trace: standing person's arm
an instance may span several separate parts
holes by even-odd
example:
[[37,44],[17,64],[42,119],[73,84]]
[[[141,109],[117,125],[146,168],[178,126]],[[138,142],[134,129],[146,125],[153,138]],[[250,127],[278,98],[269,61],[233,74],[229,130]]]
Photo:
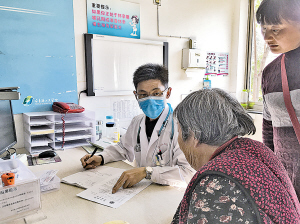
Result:
[[262,131],[262,135],[263,143],[267,146],[273,151],[274,151],[273,133],[273,127],[270,113],[269,112],[267,105],[264,98],[264,105],[263,116]]
[[273,130],[272,119],[271,115],[269,111],[268,104],[265,97],[266,92],[266,88],[269,82],[264,79],[268,79],[266,75],[266,73],[268,73],[269,72],[265,70],[268,68],[265,68],[262,75],[262,79],[261,86],[263,98],[263,114],[262,133],[262,137],[263,143],[273,151],[274,151],[273,134]]

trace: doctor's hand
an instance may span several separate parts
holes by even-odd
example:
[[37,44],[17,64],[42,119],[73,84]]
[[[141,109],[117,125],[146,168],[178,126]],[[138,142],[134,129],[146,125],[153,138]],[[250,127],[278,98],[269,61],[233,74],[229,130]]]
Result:
[[89,169],[96,168],[98,165],[99,167],[102,161],[102,158],[99,156],[95,155],[91,157],[90,156],[92,155],[88,154],[84,156],[80,159],[80,160],[82,164],[82,165],[85,169]]
[[131,187],[135,184],[139,182],[146,177],[146,172],[145,167],[138,167],[140,168],[135,168],[130,170],[124,171],[113,188],[112,191],[113,195],[122,185],[124,189],[125,188]]

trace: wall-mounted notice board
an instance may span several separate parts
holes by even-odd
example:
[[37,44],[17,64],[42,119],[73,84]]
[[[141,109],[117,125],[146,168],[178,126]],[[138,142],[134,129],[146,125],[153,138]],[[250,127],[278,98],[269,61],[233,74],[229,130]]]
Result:
[[87,89],[87,96],[94,96],[117,95],[128,95],[132,94],[134,87],[132,80],[134,71],[141,65],[148,63],[154,63],[163,65],[168,68],[168,42],[151,41],[147,40],[123,38],[117,37],[102,36],[93,34],[85,34],[86,67]]
[[15,114],[29,112],[52,110],[52,103],[56,101],[71,102],[78,103],[74,33],[73,0],[54,0],[48,1],[26,0],[0,0],[0,87],[12,87],[16,86],[20,87],[21,99],[12,101],[13,105],[13,110]]

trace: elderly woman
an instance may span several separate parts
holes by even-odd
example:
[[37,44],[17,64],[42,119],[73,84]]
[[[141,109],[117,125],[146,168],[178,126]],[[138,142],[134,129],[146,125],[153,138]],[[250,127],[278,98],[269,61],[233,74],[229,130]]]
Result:
[[187,160],[197,172],[189,183],[184,196],[174,216],[172,223],[294,223],[300,223],[300,206],[294,189],[286,171],[281,163],[269,148],[257,141],[241,137],[247,134],[254,134],[256,129],[251,117],[247,114],[239,103],[227,93],[219,89],[207,89],[194,92],[187,96],[177,107],[174,112],[178,122],[179,133],[178,142]]

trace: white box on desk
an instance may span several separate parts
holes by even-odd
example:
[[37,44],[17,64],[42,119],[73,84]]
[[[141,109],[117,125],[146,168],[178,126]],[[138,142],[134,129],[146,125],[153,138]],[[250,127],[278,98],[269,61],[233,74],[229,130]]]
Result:
[[21,218],[34,213],[41,208],[40,187],[39,179],[29,170],[27,166],[22,163],[19,159],[15,159],[11,160],[6,160],[0,161],[0,176],[4,173],[11,172],[15,173],[15,184],[10,186],[2,186],[2,181],[0,187],[0,223],[5,223],[12,220]]

